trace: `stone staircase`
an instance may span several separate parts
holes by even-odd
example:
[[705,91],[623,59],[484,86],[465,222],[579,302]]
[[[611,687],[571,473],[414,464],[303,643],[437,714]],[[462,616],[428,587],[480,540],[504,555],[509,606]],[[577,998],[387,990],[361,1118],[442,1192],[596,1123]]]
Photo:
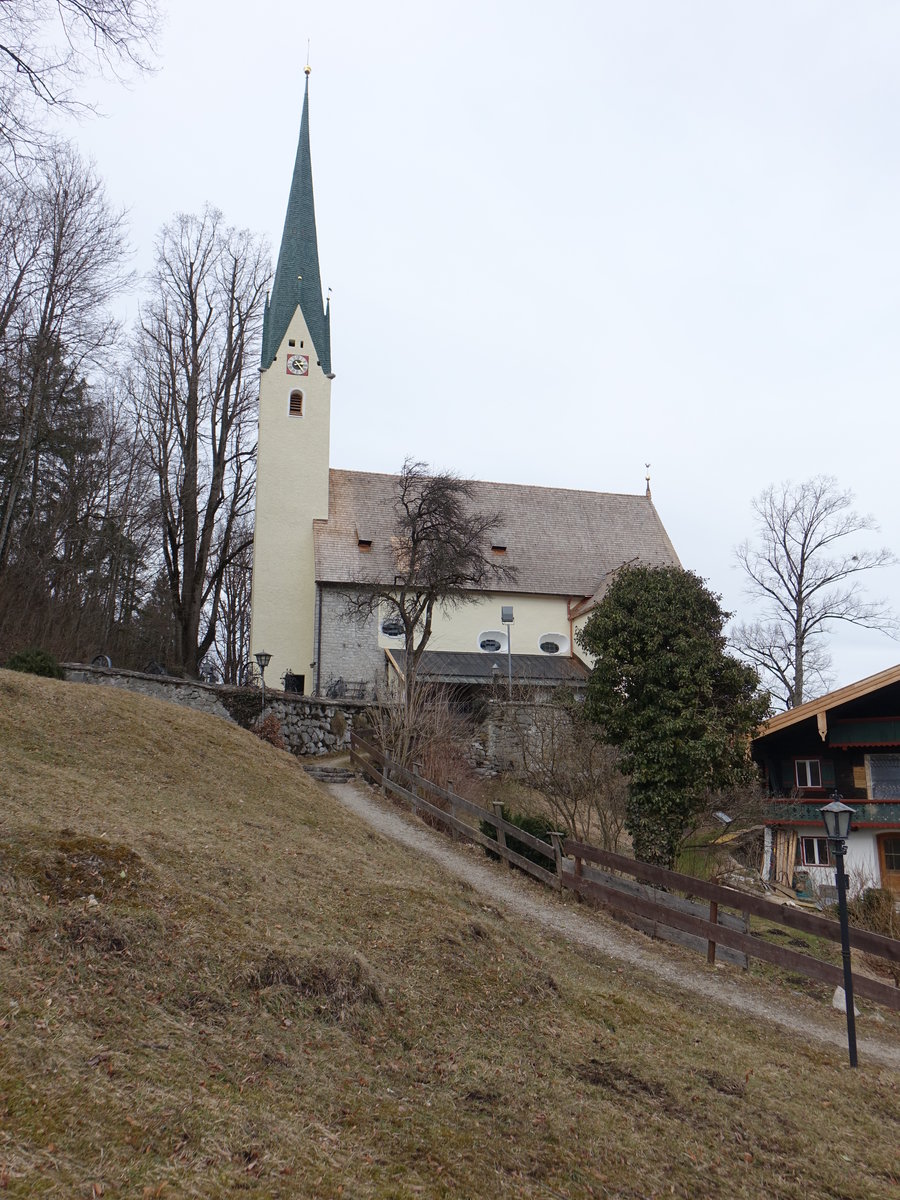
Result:
[[346,783],[356,778],[356,773],[347,765],[310,764],[303,766],[304,771],[313,779],[326,784]]

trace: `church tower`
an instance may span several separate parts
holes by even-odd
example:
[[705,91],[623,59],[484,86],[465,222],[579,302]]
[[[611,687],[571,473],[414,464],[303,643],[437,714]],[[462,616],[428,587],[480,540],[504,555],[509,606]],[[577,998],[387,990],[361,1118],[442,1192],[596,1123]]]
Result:
[[304,692],[311,693],[314,681],[316,596],[313,521],[328,518],[331,367],[329,306],[323,304],[317,242],[309,135],[308,66],[299,140],[275,276],[264,319],[260,385],[255,526],[251,602],[251,655],[264,651],[273,655],[266,674],[271,687],[279,687],[285,671],[304,677]]

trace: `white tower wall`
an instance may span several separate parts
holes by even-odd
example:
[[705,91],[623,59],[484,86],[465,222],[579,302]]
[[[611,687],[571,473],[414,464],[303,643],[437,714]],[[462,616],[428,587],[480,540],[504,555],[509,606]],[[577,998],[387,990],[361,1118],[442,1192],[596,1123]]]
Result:
[[[251,631],[251,655],[264,650],[273,656],[266,670],[267,685],[280,688],[285,671],[304,676],[304,691],[309,695],[314,687],[316,597],[313,520],[327,519],[331,382],[319,365],[306,322],[298,305],[272,365],[261,372]],[[309,373],[305,377],[287,372],[288,355],[309,356]],[[290,397],[295,391],[302,394],[302,415],[290,415]]]

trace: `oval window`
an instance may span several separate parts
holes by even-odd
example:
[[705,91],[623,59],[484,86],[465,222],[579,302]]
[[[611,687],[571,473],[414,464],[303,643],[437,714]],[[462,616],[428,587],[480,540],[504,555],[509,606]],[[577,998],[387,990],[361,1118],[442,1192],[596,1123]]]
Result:
[[538,639],[538,645],[541,652],[547,654],[570,654],[570,645],[569,638],[564,634],[557,632],[548,632],[540,635]]
[[383,636],[390,637],[404,637],[404,630],[402,622],[396,617],[392,618],[388,617],[382,622],[381,629]]
[[479,650],[485,653],[506,653],[508,646],[507,636],[505,632],[495,629],[486,629],[479,632],[476,641]]

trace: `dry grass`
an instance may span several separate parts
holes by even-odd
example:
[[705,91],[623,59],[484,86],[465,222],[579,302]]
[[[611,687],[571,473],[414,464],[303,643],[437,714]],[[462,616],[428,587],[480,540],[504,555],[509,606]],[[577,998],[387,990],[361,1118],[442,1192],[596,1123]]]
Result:
[[478,894],[355,823],[284,754],[226,723],[126,694],[0,672],[0,923],[2,1074],[0,1085],[0,1188],[20,1197],[421,1197],[707,1197],[876,1200],[899,1194],[900,1094],[897,1074],[865,1065],[853,1075],[838,1054],[667,992],[649,980],[562,945],[484,904]]

